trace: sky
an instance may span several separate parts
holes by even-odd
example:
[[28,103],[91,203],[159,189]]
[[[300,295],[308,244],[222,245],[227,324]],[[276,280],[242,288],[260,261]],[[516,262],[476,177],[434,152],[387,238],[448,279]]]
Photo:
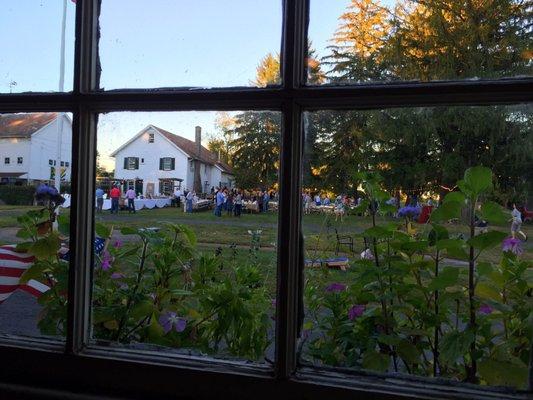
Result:
[[[100,53],[102,68],[101,87],[107,89],[193,86],[198,87],[249,86],[255,77],[257,64],[268,53],[279,53],[281,45],[282,0],[102,0]],[[58,91],[62,7],[64,0],[1,0],[2,8],[0,15],[0,92]],[[106,166],[112,166],[108,155],[149,123],[194,140],[194,126],[201,125],[205,133],[215,134],[214,122],[217,115],[213,112],[163,113],[114,113],[100,117],[99,152]],[[344,11],[351,0],[311,0],[309,37],[319,56],[326,54],[325,49],[338,26],[338,18]],[[73,69],[75,4],[71,0],[67,0],[65,91],[72,91]]]

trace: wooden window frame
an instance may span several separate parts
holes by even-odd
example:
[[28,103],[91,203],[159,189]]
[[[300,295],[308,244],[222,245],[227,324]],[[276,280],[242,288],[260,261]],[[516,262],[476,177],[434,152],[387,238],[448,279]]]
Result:
[[[296,357],[299,309],[302,300],[300,188],[303,141],[303,112],[321,109],[356,110],[397,107],[510,104],[533,101],[533,78],[514,78],[480,81],[454,81],[423,83],[390,83],[347,86],[307,86],[305,64],[310,0],[283,0],[283,22],[281,60],[282,83],[279,87],[259,88],[220,88],[193,90],[186,88],[151,90],[124,90],[102,91],[98,88],[99,65],[98,56],[98,20],[100,0],[77,0],[75,38],[74,85],[71,93],[38,93],[0,94],[0,112],[69,112],[73,113],[72,160],[71,256],[70,260],[68,321],[66,343],[45,339],[26,339],[3,337],[0,342],[0,357],[8,373],[0,375],[0,389],[8,393],[28,392],[33,385],[37,391],[66,390],[113,394],[154,397],[159,396],[208,397],[218,392],[230,398],[273,398],[351,398],[396,399],[400,398],[521,399],[530,398],[532,390],[517,392],[424,378],[393,377],[361,372],[347,373],[330,369],[299,368]],[[93,262],[92,243],[98,113],[118,111],[194,111],[274,110],[282,112],[278,239],[275,357],[273,365],[256,365],[242,362],[172,355],[147,351],[133,351],[99,347],[90,341],[90,302],[92,286],[91,266]]]

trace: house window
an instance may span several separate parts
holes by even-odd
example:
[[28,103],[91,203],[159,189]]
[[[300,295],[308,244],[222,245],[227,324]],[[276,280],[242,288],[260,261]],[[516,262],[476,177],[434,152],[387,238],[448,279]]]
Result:
[[144,158],[141,158],[141,164],[144,164]]
[[168,171],[176,169],[175,168],[175,158],[167,157],[163,157],[165,158],[160,158],[160,170]]
[[61,161],[60,164],[61,167],[64,167],[65,165],[64,161]]
[[[256,70],[255,66],[213,67],[214,82],[189,82],[190,72],[177,77],[176,71],[205,66],[205,60],[187,64],[187,55],[176,52],[186,65],[165,72],[165,66],[175,65],[170,53],[143,40],[164,41],[165,35],[139,38],[110,19],[128,10],[114,11],[112,0],[78,2],[76,45],[72,95],[28,92],[12,97],[7,91],[17,90],[16,82],[0,87],[0,113],[36,108],[56,111],[59,103],[75,111],[73,145],[78,158],[72,184],[84,190],[74,191],[70,219],[70,280],[61,280],[68,264],[57,260],[57,251],[46,255],[54,291],[41,298],[40,329],[65,336],[65,342],[24,341],[24,349],[11,337],[1,338],[0,357],[11,368],[8,380],[38,382],[47,376],[47,387],[63,387],[71,369],[88,372],[75,377],[75,386],[101,390],[110,366],[129,379],[113,381],[117,391],[140,391],[169,398],[170,391],[190,398],[207,387],[248,398],[250,387],[268,388],[267,393],[282,399],[289,392],[315,399],[339,395],[361,398],[387,397],[530,398],[531,393],[528,277],[531,266],[501,225],[506,219],[497,202],[530,191],[531,182],[520,162],[529,162],[532,86],[529,2],[501,1],[494,12],[492,2],[418,1],[389,2],[347,1],[348,10],[328,0],[294,0],[254,2],[253,11],[219,13],[261,29],[280,28],[266,35],[276,44],[283,35],[279,59],[277,46],[258,63],[257,75],[243,79],[241,70]],[[159,209],[173,200],[157,196],[158,171],[144,178],[149,199],[137,203],[146,208],[136,215],[96,215],[93,195],[96,156],[116,115],[121,113],[123,132],[132,131],[132,115],[163,110],[176,116],[196,110],[225,110],[236,115],[226,126],[237,185],[246,190],[246,220],[238,224],[228,215],[212,217],[199,228],[202,215],[185,216],[195,224],[168,226],[182,215]],[[213,163],[213,158],[195,145],[193,132],[174,132],[185,137],[172,142],[196,162]],[[214,204],[199,193],[202,184],[176,174],[196,195],[193,212]],[[279,190],[279,225],[272,209],[258,207],[269,189]],[[150,1],[151,16],[175,15],[171,2]],[[463,226],[465,204],[471,221],[495,218],[486,235],[477,226]],[[215,75],[216,70],[240,73],[230,89],[220,89],[229,75]],[[105,188],[121,184],[121,159],[116,159],[117,170]],[[146,116],[142,126],[168,123],[169,118]],[[169,123],[168,130],[206,120],[191,114],[187,123]],[[123,169],[139,169],[139,158],[126,156]],[[137,27],[146,13],[130,13],[125,20]],[[106,237],[106,252],[95,251],[95,239]],[[217,48],[232,49],[243,35],[234,32],[233,41]],[[67,366],[50,375],[50,360]],[[28,350],[30,346],[59,349],[56,353]],[[132,75],[119,72],[145,61]],[[196,45],[194,55],[215,54]],[[124,49],[117,67],[114,46]],[[223,361],[199,357],[223,353]],[[242,224],[261,222],[257,231]],[[205,30],[193,33],[194,44]],[[198,346],[194,351],[182,348],[192,343]],[[174,229],[175,236],[166,236],[165,229]],[[244,246],[247,254],[233,255]],[[261,335],[240,336],[258,330]],[[261,366],[248,360],[266,360]],[[123,40],[139,44],[125,47]],[[46,245],[34,248],[46,253]]]
[[17,160],[17,164],[23,164],[23,157],[18,157]]
[[69,162],[65,162],[65,166],[68,167],[69,167],[70,163]]
[[54,165],[54,161],[51,159],[49,159],[49,165],[52,166]]
[[149,133],[149,143],[154,143],[154,133]]
[[5,161],[4,159],[5,164],[10,164],[10,158],[9,157],[5,157]]
[[134,170],[139,169],[139,158],[137,157],[125,157],[124,160],[124,169],[129,170]]

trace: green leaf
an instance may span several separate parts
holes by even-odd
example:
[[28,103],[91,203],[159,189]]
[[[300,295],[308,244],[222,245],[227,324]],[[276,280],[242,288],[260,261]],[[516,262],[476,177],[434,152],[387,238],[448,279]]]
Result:
[[96,235],[102,238],[106,239],[110,237],[111,235],[111,229],[109,228],[105,225],[101,223],[97,223],[95,226],[95,229]]
[[460,271],[459,268],[453,267],[446,267],[440,272],[438,276],[434,278],[428,286],[428,289],[432,291],[438,290],[442,290],[448,287],[454,286],[458,283]]
[[509,218],[511,216],[505,213],[500,205],[492,201],[489,201],[484,203],[481,207],[481,211],[482,219],[494,224],[504,224]]
[[195,233],[192,229],[187,226],[183,225],[179,225],[181,233],[182,232],[189,242],[192,247],[196,246],[197,242],[197,238]]
[[463,356],[468,353],[471,344],[474,340],[474,336],[472,332],[468,330],[462,332],[458,331],[454,331],[444,335],[441,345],[441,356],[443,361],[450,363],[456,362],[458,358]]
[[526,386],[528,377],[528,370],[527,366],[518,360],[514,364],[513,362],[490,359],[483,359],[478,364],[478,370],[481,377],[488,385],[497,385],[510,386],[516,388],[523,388]]
[[447,221],[451,219],[460,218],[461,214],[461,210],[463,206],[463,203],[456,201],[449,201],[444,203],[432,212],[430,218],[432,222],[438,222]]
[[368,350],[363,353],[362,359],[362,364],[365,369],[378,371],[383,372],[387,371],[390,363],[390,357],[387,355],[378,352],[374,350]]
[[58,236],[55,232],[48,235],[38,240],[30,247],[29,252],[34,255],[38,258],[48,258],[56,255],[59,249],[60,245],[60,241]]
[[24,272],[20,279],[20,284],[26,284],[29,280],[33,279],[38,280],[42,280],[44,271],[48,268],[46,264],[41,262],[42,263],[36,262],[38,263],[35,263],[29,268]]
[[440,225],[434,224],[433,224],[431,230],[428,235],[428,239],[430,247],[431,246],[435,246],[438,241],[441,240],[447,239],[449,238],[449,234],[447,230],[447,229]]
[[419,363],[420,359],[420,352],[418,348],[410,342],[406,340],[402,340],[396,347],[396,350],[401,358],[410,364],[414,364]]
[[171,294],[175,296],[189,296],[193,294],[191,291],[180,289],[174,289],[170,290]]
[[481,282],[476,285],[475,292],[476,296],[483,299],[489,299],[498,302],[502,300],[501,296],[500,291],[488,282]]
[[471,246],[479,250],[484,250],[495,246],[501,244],[502,241],[507,237],[507,233],[502,232],[498,231],[489,231],[491,232],[484,233],[476,236],[468,240],[467,243]]
[[533,268],[529,268],[522,273],[522,277],[526,282],[529,288],[532,288],[533,286]]
[[131,316],[135,319],[140,319],[145,317],[149,315],[153,312],[154,308],[154,304],[152,302],[148,301],[141,301],[134,306],[131,311]]
[[488,168],[480,166],[476,166],[466,170],[464,176],[464,180],[469,189],[473,192],[476,196],[482,193],[489,192],[493,189],[492,178],[492,171]]
[[443,200],[443,203],[452,202],[458,202],[462,204],[466,203],[465,202],[465,198],[464,194],[458,191],[454,192],[447,193]]

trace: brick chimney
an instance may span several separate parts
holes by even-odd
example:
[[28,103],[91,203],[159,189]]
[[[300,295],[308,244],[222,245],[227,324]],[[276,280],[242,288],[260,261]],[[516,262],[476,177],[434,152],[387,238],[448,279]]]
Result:
[[195,129],[195,141],[197,148],[198,157],[202,156],[201,155],[201,147],[202,149],[201,140],[201,128],[200,126],[196,126]]

